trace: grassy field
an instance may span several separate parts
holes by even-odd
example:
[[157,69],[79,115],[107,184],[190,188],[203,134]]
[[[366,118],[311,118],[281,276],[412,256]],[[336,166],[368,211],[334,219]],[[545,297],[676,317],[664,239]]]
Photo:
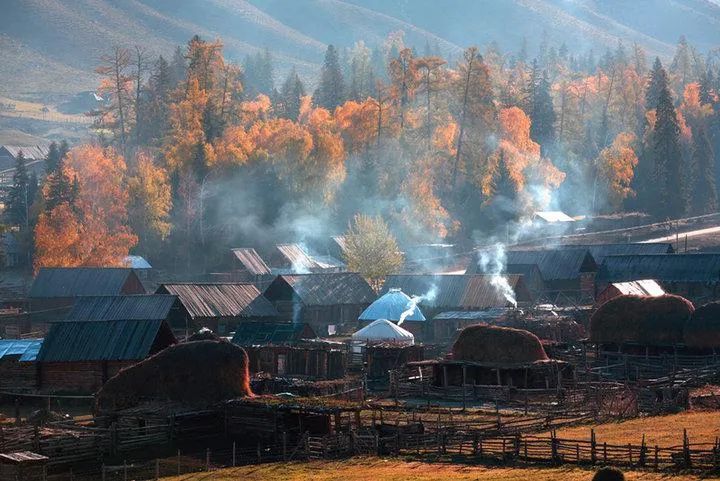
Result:
[[14,110],[0,109],[0,116],[27,118],[38,120],[84,124],[90,124],[93,120],[83,115],[70,115],[61,113],[56,110],[54,106],[35,102],[25,101],[12,99],[0,96],[0,104],[11,104],[15,106]]
[[[436,463],[406,462],[397,460],[370,458],[354,458],[349,460],[335,462],[321,461],[302,463],[277,463],[229,469],[204,473],[167,478],[162,478],[168,481],[229,481],[233,480],[256,481],[300,481],[304,480],[323,481],[339,480],[348,481],[431,481],[438,480],[461,481],[590,481],[594,471],[574,468],[498,468]],[[670,478],[679,481],[693,481],[701,479],[693,475],[684,475],[670,476],[666,474],[643,472],[626,472],[626,480],[658,481]]]
[[[610,444],[622,444],[631,443],[639,445],[644,433],[648,445],[658,445],[664,447],[682,445],[683,429],[687,429],[689,438],[691,443],[713,443],[717,437],[720,437],[720,417],[716,411],[695,411],[671,415],[650,417],[634,419],[622,422],[612,422],[594,426],[595,431],[598,442],[606,442]],[[558,437],[568,439],[589,439],[590,431],[590,426],[580,426],[557,430]]]

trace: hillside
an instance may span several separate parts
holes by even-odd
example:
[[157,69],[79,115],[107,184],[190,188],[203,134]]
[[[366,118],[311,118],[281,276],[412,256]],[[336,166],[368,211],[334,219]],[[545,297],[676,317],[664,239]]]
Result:
[[64,94],[89,88],[96,82],[93,69],[102,53],[111,45],[145,45],[154,53],[170,54],[176,45],[183,44],[193,35],[224,39],[227,57],[235,61],[268,46],[276,57],[279,77],[293,64],[310,79],[316,75],[327,43],[348,47],[359,40],[378,45],[391,31],[405,31],[405,41],[421,51],[426,42],[438,47],[445,55],[456,56],[462,48],[472,44],[484,45],[495,39],[504,50],[517,50],[525,37],[531,46],[538,44],[546,32],[551,43],[565,42],[570,48],[578,50],[614,48],[620,37],[628,44],[638,41],[653,55],[670,56],[678,37],[683,34],[704,52],[720,45],[720,5],[709,0],[676,0],[669,2],[642,0],[631,2],[620,0],[449,0],[442,2],[431,0],[307,0],[290,2],[282,0],[88,0],[11,0],[4,3],[0,22],[0,94],[10,97]]

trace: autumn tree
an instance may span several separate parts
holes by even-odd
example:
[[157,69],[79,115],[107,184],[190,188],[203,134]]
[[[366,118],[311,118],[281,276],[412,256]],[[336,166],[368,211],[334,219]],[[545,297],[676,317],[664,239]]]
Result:
[[168,174],[162,167],[155,165],[150,157],[146,153],[140,152],[136,160],[135,172],[128,180],[128,192],[129,202],[128,209],[129,224],[134,232],[138,235],[139,243],[152,249],[157,248],[160,242],[166,239],[171,230],[170,215],[172,200]]
[[613,209],[618,209],[626,198],[635,194],[631,187],[634,174],[634,170],[638,163],[638,159],[633,148],[635,137],[632,133],[622,133],[617,135],[612,144],[601,151],[597,161],[597,181],[607,193],[607,199],[609,206]]
[[349,225],[345,235],[345,241],[344,258],[350,271],[357,272],[367,280],[375,290],[379,291],[386,276],[398,271],[402,265],[404,260],[396,241],[387,224],[381,217],[374,217],[357,213]]
[[417,71],[417,67],[412,50],[408,48],[403,48],[395,58],[392,58],[388,66],[388,70],[391,82],[392,92],[398,106],[397,111],[399,119],[399,125],[401,132],[405,129],[405,117],[406,111],[417,87],[418,76]]
[[111,101],[102,111],[101,124],[111,129],[115,135],[121,149],[125,149],[129,127],[129,121],[131,117],[132,95],[132,75],[130,71],[131,59],[131,51],[126,48],[116,46],[111,49],[111,52],[102,56],[100,65],[96,68],[96,72],[101,76],[101,81],[99,92],[110,97]]
[[443,86],[444,76],[443,68],[446,62],[443,58],[429,56],[431,57],[422,57],[416,60],[415,65],[418,77],[418,91],[424,96],[426,140],[430,143],[434,129],[434,118],[435,110],[433,106],[434,96],[438,95]]

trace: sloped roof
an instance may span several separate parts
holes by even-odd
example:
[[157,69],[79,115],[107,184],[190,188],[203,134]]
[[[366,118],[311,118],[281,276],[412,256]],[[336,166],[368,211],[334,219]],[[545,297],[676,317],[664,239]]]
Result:
[[137,269],[151,269],[152,267],[150,263],[143,257],[138,255],[129,255],[124,257],[123,264],[130,268]]
[[659,254],[667,254],[675,252],[671,243],[611,243],[609,244],[566,245],[561,246],[561,248],[570,249],[587,249],[593,257],[598,267],[608,255],[636,255]]
[[412,313],[405,318],[406,321],[425,321],[426,319],[419,307],[411,302],[411,298],[399,289],[391,289],[376,300],[359,316],[359,320],[364,321],[370,321],[380,319],[386,319],[392,321],[399,321],[402,314],[410,308],[412,308]]
[[80,297],[76,300],[72,309],[66,317],[70,320],[162,320],[167,319],[172,309],[178,302],[178,298],[173,295],[156,295],[99,296]]
[[289,286],[306,306],[326,306],[346,304],[368,304],[375,300],[375,294],[365,280],[357,273],[342,272],[344,273],[321,273],[286,275],[278,276],[268,288],[267,292],[271,291],[280,283],[284,283]]
[[355,341],[390,341],[414,344],[414,335],[405,329],[386,319],[379,319],[374,321],[365,327],[352,334],[351,338]]
[[161,294],[170,294],[178,296],[181,302],[186,308],[193,319],[199,318],[274,317],[278,315],[276,309],[260,292],[254,285],[237,283],[169,283],[160,285],[156,293]]
[[302,339],[313,339],[317,337],[313,330],[308,324],[302,323],[253,322],[241,322],[237,327],[232,340],[234,344],[245,346],[272,344],[292,344],[296,343]]
[[7,356],[19,356],[19,361],[33,361],[35,360],[43,342],[43,339],[2,339],[0,342],[0,359],[1,359]]
[[80,267],[76,268],[41,268],[34,280],[29,294],[30,298],[60,298],[84,296],[118,295],[122,293],[122,288],[131,276],[136,276],[131,268],[109,268]]
[[499,319],[506,315],[509,311],[505,308],[490,308],[479,311],[449,311],[441,312],[433,318],[434,321],[441,320],[446,320],[483,321],[487,322]]
[[118,321],[65,321],[53,323],[43,343],[37,358],[41,362],[70,362],[126,360],[140,360],[149,356],[156,339],[161,332],[170,345],[176,341],[166,321],[156,320],[120,320]]
[[[424,295],[432,290],[436,291],[433,298],[424,300],[421,305],[436,307],[445,307],[463,309],[482,309],[490,307],[508,307],[508,302],[505,298],[492,283],[492,276],[484,275],[411,275],[392,275],[387,277],[383,286],[382,292],[386,293],[392,288],[398,288],[409,295]],[[531,299],[521,275],[506,275],[508,282],[515,292],[518,301],[522,302]]]
[[22,152],[26,160],[38,160],[45,159],[49,151],[49,145],[20,146],[14,145],[1,145],[16,159],[20,152]]
[[665,294],[664,289],[654,280],[649,280],[642,280],[623,282],[613,283],[612,286],[618,290],[621,294],[628,295],[650,296],[655,297],[661,296]]
[[289,244],[277,244],[275,247],[280,256],[282,267],[290,267],[296,272],[330,269],[341,267],[345,265],[341,261],[330,256],[311,255],[301,244],[295,243]]
[[706,253],[702,254],[675,254],[631,255],[608,256],[604,260],[597,277],[607,282],[622,282],[640,279],[652,279],[662,282],[695,282],[716,283],[720,282],[720,253]]
[[[506,252],[506,262],[507,266],[519,264],[537,264],[544,280],[548,281],[569,280],[579,279],[581,272],[592,272],[597,270],[597,265],[587,249],[581,248],[560,248],[556,249],[530,250],[512,250]],[[475,257],[468,268],[468,273],[478,272],[477,260]]]
[[254,248],[236,248],[231,250],[235,257],[247,271],[254,275],[269,275],[271,272],[269,267],[256,251]]
[[534,216],[543,220],[550,223],[565,222],[574,222],[574,219],[563,212],[559,211],[540,211],[534,213]]

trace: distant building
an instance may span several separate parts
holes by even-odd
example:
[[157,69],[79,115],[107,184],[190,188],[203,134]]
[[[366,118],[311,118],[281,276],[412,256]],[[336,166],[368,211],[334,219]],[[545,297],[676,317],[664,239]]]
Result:
[[298,243],[292,243],[290,244],[277,244],[268,257],[269,264],[276,273],[281,274],[298,274],[315,273],[342,272],[346,270],[345,264],[338,259],[329,255],[323,255],[311,254],[306,247]]
[[560,246],[560,248],[575,249],[587,249],[590,253],[598,266],[601,265],[606,257],[614,255],[639,255],[662,254],[671,254],[675,252],[671,243],[611,243],[609,244],[573,244]]
[[254,248],[235,248],[231,250],[233,266],[232,269],[233,279],[238,282],[244,282],[253,283],[261,291],[267,287],[274,277],[270,268]]
[[29,172],[34,172],[38,175],[44,174],[45,170],[45,166],[44,162],[49,150],[49,145],[39,145],[32,146],[0,145],[0,184],[7,184],[12,178],[18,155],[22,152]]
[[611,283],[602,291],[596,297],[596,306],[601,305],[609,300],[622,295],[632,295],[658,297],[665,294],[664,289],[654,280],[649,280],[640,280],[623,282]]
[[575,219],[560,211],[540,211],[533,214],[533,222],[540,224],[553,224],[574,223]]
[[276,306],[282,320],[296,322],[307,322],[321,336],[344,332],[350,332],[355,329],[359,316],[375,299],[375,294],[368,284],[358,273],[321,273],[277,276],[263,294]]

